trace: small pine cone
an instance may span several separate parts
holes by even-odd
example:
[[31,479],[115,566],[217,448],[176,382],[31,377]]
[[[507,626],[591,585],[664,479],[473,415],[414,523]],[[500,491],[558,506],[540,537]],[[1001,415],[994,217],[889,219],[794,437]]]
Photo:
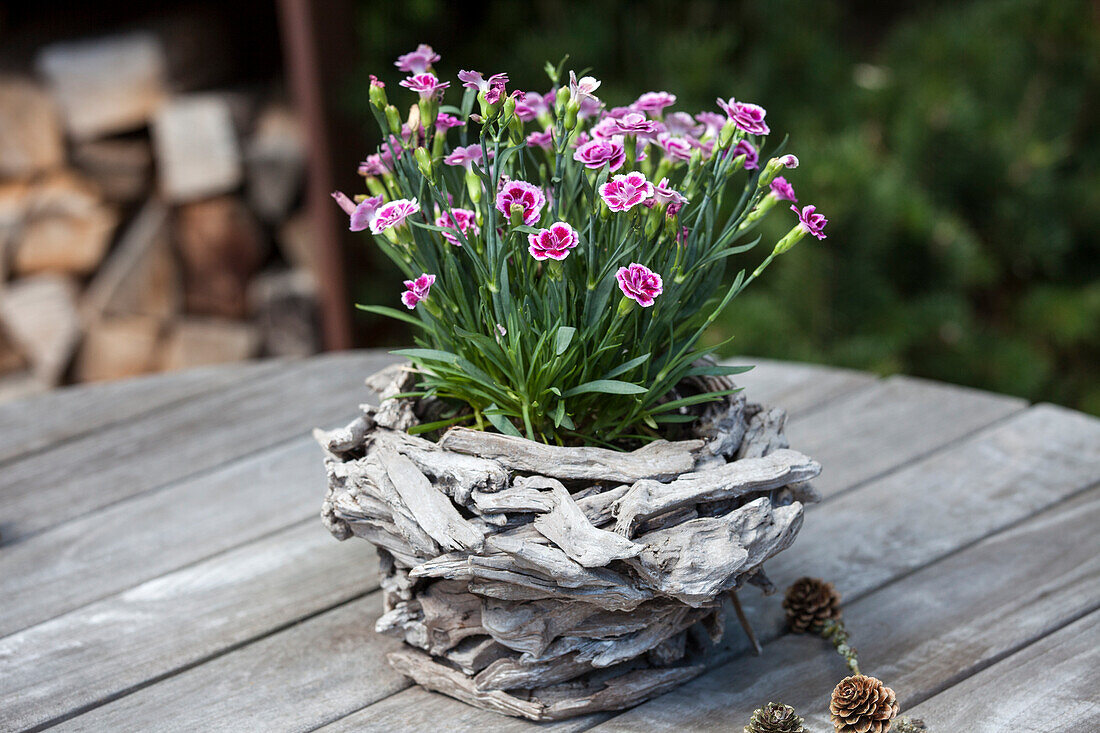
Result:
[[903,717],[897,719],[892,725],[891,730],[895,733],[924,733],[928,730],[926,725],[922,719]]
[[769,702],[765,707],[755,710],[748,726],[744,727],[744,733],[804,733],[803,718],[798,716],[793,708],[787,705]]
[[831,720],[837,733],[884,733],[890,730],[892,719],[898,715],[899,708],[894,691],[875,678],[862,675],[854,675],[846,678],[839,683],[833,691],[830,703]]
[[792,631],[800,633],[819,629],[826,621],[839,619],[841,615],[840,605],[842,600],[831,583],[827,583],[819,579],[803,577],[790,586],[787,590],[782,605],[786,612],[789,625]]

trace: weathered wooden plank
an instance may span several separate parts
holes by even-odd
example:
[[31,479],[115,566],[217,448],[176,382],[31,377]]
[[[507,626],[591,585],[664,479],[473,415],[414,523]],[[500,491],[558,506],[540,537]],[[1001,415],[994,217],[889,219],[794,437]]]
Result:
[[813,485],[825,496],[867,480],[904,462],[912,460],[960,439],[983,427],[1024,409],[1027,405],[1024,400],[962,387],[896,375],[839,398],[826,410],[810,419],[789,421],[786,431],[790,446],[820,461],[825,469]]
[[1100,705],[1096,693],[1100,686],[1100,611],[1096,611],[909,710],[914,717],[923,717],[934,730],[946,731],[979,728],[992,731],[1087,731],[1100,729]]
[[233,463],[210,473],[180,482],[160,491],[149,492],[73,520],[0,551],[0,622],[1,637],[264,535],[317,515],[318,497],[324,494],[324,474],[315,444],[306,437]]
[[264,730],[269,731],[307,730],[350,713],[409,686],[408,681],[383,661],[384,653],[401,647],[397,640],[374,633],[373,626],[382,609],[381,594],[376,592],[162,681],[61,724],[55,731],[157,730],[162,731]]
[[0,676],[5,682],[0,708],[5,726],[13,728],[35,727],[92,706],[237,645],[378,587],[376,554],[363,543],[336,543],[318,522],[311,520],[208,560],[158,578],[0,640]]
[[305,434],[320,421],[326,423],[353,415],[364,375],[392,360],[392,356],[371,354],[330,355],[293,364],[212,394],[204,394],[97,432],[76,438],[63,445],[9,463],[0,476],[0,516],[4,516],[3,539],[7,543],[131,496],[213,468],[295,436]]
[[840,396],[872,385],[877,380],[873,374],[820,365],[785,362],[746,356],[727,359],[723,363],[755,366],[752,370],[733,378],[737,385],[744,388],[744,393],[749,401],[783,408],[792,416],[803,414]]
[[288,361],[272,361],[258,363],[208,367],[175,374],[154,375],[104,384],[74,386],[60,389],[41,395],[0,405],[0,463],[71,440],[76,437],[153,412],[179,402],[284,368]]
[[[1061,626],[1093,608],[1100,594],[1100,539],[1094,529],[1100,522],[1100,488],[1095,488],[1020,525],[997,534],[846,606],[845,617],[865,673],[880,677],[895,690],[903,709]],[[820,637],[787,635],[765,646],[763,656],[734,660],[654,702],[621,715],[597,731],[654,731],[675,725],[703,731],[748,719],[753,709],[772,699],[794,706],[812,730],[828,729],[827,702],[833,686],[847,674],[844,663]],[[934,716],[926,717],[933,730],[969,730],[942,725]],[[1016,730],[1012,728],[980,727],[984,730]],[[777,607],[772,614],[777,619],[783,614]],[[996,699],[995,690],[982,695]]]

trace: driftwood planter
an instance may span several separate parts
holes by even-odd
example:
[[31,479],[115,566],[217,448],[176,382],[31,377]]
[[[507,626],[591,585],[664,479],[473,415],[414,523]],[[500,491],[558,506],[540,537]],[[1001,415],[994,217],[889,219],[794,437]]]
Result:
[[596,448],[561,448],[507,436],[453,427],[437,443],[406,434],[420,419],[431,420],[432,403],[384,398],[410,390],[414,375],[404,367],[392,367],[367,380],[384,399],[380,408],[364,406],[362,415],[345,428],[316,434],[325,451],[329,485],[321,516],[336,538],[362,537],[378,547],[385,610],[375,630],[403,639],[407,646],[388,655],[389,664],[424,687],[497,712],[541,721],[627,707],[659,694],[702,672],[701,656],[724,630],[724,600],[747,582],[771,591],[761,563],[790,545],[802,524],[803,503],[818,499],[808,481],[819,473],[820,464],[786,446],[783,411],[749,404],[741,394],[709,407],[693,425],[694,439],[658,442],[627,454]]

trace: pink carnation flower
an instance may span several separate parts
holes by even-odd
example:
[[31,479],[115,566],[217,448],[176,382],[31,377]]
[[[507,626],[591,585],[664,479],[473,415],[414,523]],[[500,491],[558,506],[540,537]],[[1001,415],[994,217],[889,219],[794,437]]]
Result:
[[666,133],[658,136],[657,143],[665,153],[665,156],[673,160],[684,161],[689,161],[693,151],[693,146],[687,138],[670,136]]
[[668,134],[682,136],[694,137],[703,133],[706,128],[703,124],[697,124],[694,118],[686,112],[679,111],[671,113],[664,118],[664,123]]
[[786,154],[778,159],[783,166],[789,169],[793,169],[799,167],[799,160],[794,154]]
[[579,235],[567,222],[556,222],[549,227],[528,235],[529,249],[530,254],[537,260],[545,260],[549,258],[560,261],[565,259],[572,248],[576,247],[579,242]]
[[688,200],[680,193],[671,188],[668,178],[662,178],[655,188],[653,196],[654,200],[658,203],[667,204],[669,208],[668,216],[674,216]]
[[540,92],[526,92],[517,95],[516,104],[516,115],[522,120],[526,122],[533,120],[541,114],[550,111],[545,97]]
[[643,94],[631,105],[633,109],[644,112],[655,114],[659,114],[667,107],[673,105],[676,101],[676,96],[668,92],[660,91],[658,92],[648,92]]
[[777,176],[772,182],[769,187],[771,192],[780,200],[786,200],[797,203],[797,199],[793,188],[789,182],[782,176]]
[[[445,211],[439,215],[434,222],[436,226],[447,228],[455,230],[465,236],[467,240],[473,235],[479,234],[480,230],[476,222],[476,213],[472,210],[461,208],[452,208],[449,213]],[[443,237],[451,244],[455,246],[462,246],[462,241],[456,234],[448,232],[442,232]]]
[[570,101],[581,105],[586,100],[590,100],[599,104],[598,98],[594,94],[595,90],[600,87],[601,81],[590,76],[586,76],[578,80],[574,71],[571,70],[569,78]]
[[350,230],[356,232],[368,229],[383,201],[382,195],[366,198],[357,205],[351,199],[341,192],[332,192],[332,196],[350,218]]
[[407,280],[403,282],[406,290],[401,296],[401,300],[408,309],[414,309],[419,302],[427,299],[431,287],[434,283],[436,279],[435,275],[426,273],[421,275],[414,280]]
[[[364,176],[373,175],[378,176],[387,174],[390,170],[383,161],[383,157],[379,154],[371,154],[358,166],[358,174]],[[392,160],[392,155],[388,160]]]
[[545,130],[532,132],[526,139],[526,143],[528,147],[538,147],[548,150],[552,147],[553,141],[553,134],[552,129],[548,128]]
[[486,79],[481,72],[463,70],[458,73],[458,78],[462,81],[465,88],[474,89],[485,94],[486,102],[494,104],[503,98],[506,84],[509,79],[506,73],[495,74]]
[[627,267],[622,267],[617,271],[616,276],[620,289],[626,297],[636,301],[641,307],[649,307],[653,305],[655,298],[663,292],[663,282],[661,276],[643,265],[636,263],[632,263]]
[[745,154],[745,159],[744,166],[745,170],[755,170],[759,168],[759,158],[757,150],[754,146],[747,141],[742,139],[735,145],[730,154],[734,159]]
[[399,84],[419,94],[421,99],[442,98],[443,90],[450,86],[450,82],[440,82],[433,74],[427,73],[421,73],[409,77],[401,81]]
[[643,136],[656,134],[659,129],[657,123],[648,119],[642,112],[629,112],[619,118],[610,118],[615,121],[611,128],[615,134]]
[[435,62],[439,61],[441,57],[435,53],[431,46],[424,44],[419,44],[415,51],[399,56],[394,65],[401,71],[412,74],[419,74],[424,73]]
[[792,205],[790,209],[798,215],[799,223],[799,227],[805,232],[814,236],[820,240],[825,239],[824,228],[828,221],[824,216],[816,212],[816,205],[807,205],[800,212],[797,206]]
[[421,210],[417,199],[398,199],[380,207],[370,223],[370,231],[374,234],[379,234],[389,228],[402,226],[408,217]]
[[732,120],[738,128],[749,134],[760,135],[766,135],[771,132],[764,120],[767,111],[758,105],[746,103],[738,103],[731,97],[728,101],[720,99],[717,100],[718,105],[726,112],[728,119]]
[[463,121],[456,117],[447,113],[440,112],[437,116],[435,123],[436,127],[443,130],[455,127],[460,127],[465,124]]
[[636,171],[623,175],[617,175],[598,189],[602,199],[611,211],[620,212],[628,211],[653,195],[654,187],[645,177],[642,173]]
[[617,171],[624,163],[626,158],[623,140],[622,136],[616,136],[609,139],[596,139],[582,145],[574,152],[573,159],[582,163],[589,169],[600,169],[605,163],[609,164],[610,171]]
[[533,184],[523,181],[509,181],[502,186],[496,198],[496,208],[506,219],[510,218],[513,205],[521,206],[523,210],[523,223],[529,226],[536,224],[540,218],[542,209],[546,202],[546,197],[542,190]]
[[470,171],[473,164],[480,164],[483,159],[483,151],[480,145],[476,144],[472,144],[467,146],[454,148],[444,159],[444,163],[451,166],[461,166]]
[[717,137],[726,120],[721,114],[708,111],[695,114],[695,119],[704,126],[704,130],[701,136],[705,136]]
[[609,139],[619,134],[617,131],[617,122],[616,118],[606,116],[590,128],[589,132],[594,139]]

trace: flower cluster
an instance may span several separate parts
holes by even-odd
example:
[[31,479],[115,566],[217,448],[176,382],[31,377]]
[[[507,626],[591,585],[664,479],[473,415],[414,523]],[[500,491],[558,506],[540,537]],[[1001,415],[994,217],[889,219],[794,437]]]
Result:
[[[354,231],[371,231],[379,247],[407,274],[400,302],[414,314],[375,304],[361,308],[419,324],[418,348],[402,352],[419,368],[421,389],[452,406],[446,424],[468,424],[547,441],[618,446],[665,436],[684,420],[684,409],[723,396],[713,392],[670,401],[667,396],[681,379],[699,373],[698,361],[714,350],[700,346],[701,335],[719,312],[775,259],[808,235],[824,240],[827,221],[814,205],[790,206],[796,216],[789,231],[748,275],[744,269],[724,285],[726,268],[756,243],[751,233],[780,200],[799,204],[792,183],[778,173],[798,167],[796,156],[769,149],[765,108],[732,98],[717,100],[717,108],[694,113],[675,109],[677,97],[668,91],[646,91],[624,107],[605,104],[599,79],[548,66],[549,91],[509,90],[509,74],[465,70],[440,74],[440,55],[423,43],[394,63],[406,76],[390,87],[373,77],[368,91],[385,142],[359,165],[367,193],[355,196],[333,193]],[[456,76],[463,98],[444,103]],[[400,105],[388,97],[388,89],[405,96]],[[705,374],[733,373],[710,366]]]

